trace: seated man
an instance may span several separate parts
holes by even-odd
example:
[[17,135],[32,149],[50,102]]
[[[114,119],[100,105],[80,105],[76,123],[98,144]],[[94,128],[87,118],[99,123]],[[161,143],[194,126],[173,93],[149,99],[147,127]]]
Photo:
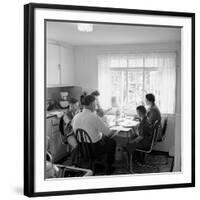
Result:
[[96,108],[95,111],[96,109],[96,114],[103,119],[103,118],[105,115],[105,114],[109,112],[112,108],[109,108],[105,110],[104,111],[100,105],[99,98],[100,94],[99,91],[95,90],[97,91],[94,91],[90,94],[95,97],[96,104]]
[[131,153],[133,153],[134,152],[136,148],[143,149],[145,149],[144,150],[149,148],[151,144],[153,134],[153,130],[151,125],[147,119],[146,112],[146,110],[144,106],[138,106],[136,109],[138,117],[140,118],[140,123],[138,127],[138,135],[135,139],[134,137],[127,146],[127,151]]
[[94,145],[95,149],[95,153],[98,155],[106,154],[107,156],[107,161],[106,161],[108,165],[107,174],[111,174],[113,169],[112,165],[114,161],[115,152],[116,144],[114,140],[108,137],[112,135],[112,133],[110,130],[105,124],[100,117],[97,116],[94,111],[95,111],[96,107],[95,98],[93,95],[89,95],[84,98],[84,107],[83,111],[77,114],[74,118],[72,122],[72,124],[74,132],[78,129],[82,129],[86,131],[91,139],[91,140]]
[[99,91],[95,90],[97,91],[94,91],[90,94],[95,97],[96,103],[96,111],[98,109],[102,110],[102,109],[100,105],[98,97],[100,96],[100,95]]

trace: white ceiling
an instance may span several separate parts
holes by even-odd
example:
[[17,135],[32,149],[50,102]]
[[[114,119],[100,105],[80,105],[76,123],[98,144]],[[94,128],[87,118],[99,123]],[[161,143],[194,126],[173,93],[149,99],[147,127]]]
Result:
[[147,43],[170,42],[176,42],[181,40],[181,28],[157,27],[138,26],[116,25],[94,24],[94,31],[89,33],[85,32],[79,32],[77,29],[77,23],[61,22],[47,22],[47,38],[52,40],[61,41],[73,45],[94,45],[117,44],[124,44]]

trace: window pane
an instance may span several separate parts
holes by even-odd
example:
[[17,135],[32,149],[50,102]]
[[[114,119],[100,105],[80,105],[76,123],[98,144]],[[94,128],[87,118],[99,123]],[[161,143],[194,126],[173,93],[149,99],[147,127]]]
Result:
[[112,68],[126,68],[127,66],[127,56],[111,56],[110,58],[109,67]]
[[135,110],[135,109],[137,106],[142,104],[143,94],[143,74],[142,70],[138,71],[139,70],[130,70],[132,71],[128,71],[128,94],[127,107],[131,108]]
[[115,70],[111,72],[111,93],[112,93],[111,97],[112,107],[123,107],[124,104],[126,100],[126,75],[125,71],[120,70],[120,71]]
[[159,76],[159,72],[157,70],[153,71],[145,71],[144,76],[144,92],[145,94],[149,93],[153,93],[155,95],[156,99],[156,104],[157,104],[159,108],[160,106],[160,89],[158,80]]
[[138,68],[136,67],[141,68],[143,67],[143,56],[139,55],[132,55],[128,57],[128,67],[131,68]]
[[162,67],[164,64],[164,60],[162,55],[156,54],[158,55],[152,54],[147,54],[145,57],[144,61],[145,65],[145,67]]

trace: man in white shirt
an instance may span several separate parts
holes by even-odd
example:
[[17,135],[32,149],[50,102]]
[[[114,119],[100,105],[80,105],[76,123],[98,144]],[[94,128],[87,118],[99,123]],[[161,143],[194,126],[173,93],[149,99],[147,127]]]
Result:
[[95,112],[94,112],[96,108],[96,103],[95,98],[93,95],[89,95],[84,98],[83,105],[84,103],[84,108],[82,112],[78,113],[73,119],[72,124],[74,132],[78,129],[82,129],[86,131],[90,137],[93,144],[95,148],[95,152],[99,155],[105,154],[107,155],[107,159],[108,167],[107,174],[111,174],[112,170],[112,165],[114,161],[115,152],[116,144],[114,140],[108,137],[112,135],[112,131],[108,128],[101,118],[97,116]]

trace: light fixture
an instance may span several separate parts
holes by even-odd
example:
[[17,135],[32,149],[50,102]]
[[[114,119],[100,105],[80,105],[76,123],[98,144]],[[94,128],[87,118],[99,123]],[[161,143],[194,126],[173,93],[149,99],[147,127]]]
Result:
[[77,27],[78,29],[78,31],[85,32],[92,32],[93,30],[93,24],[84,24],[86,23],[83,24],[79,23]]

